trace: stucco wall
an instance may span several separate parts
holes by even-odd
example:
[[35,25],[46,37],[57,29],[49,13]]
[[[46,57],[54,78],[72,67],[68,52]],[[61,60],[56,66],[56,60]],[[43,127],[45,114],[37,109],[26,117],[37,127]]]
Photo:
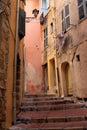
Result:
[[[28,23],[26,23],[26,35],[25,39],[26,55],[26,82],[25,91],[32,93],[41,93],[42,89],[43,82],[42,81],[42,58],[41,56],[42,52],[41,37],[40,22],[39,20],[40,14],[37,18],[32,20]],[[39,0],[27,0],[26,3],[26,16],[29,17],[27,16],[31,17],[32,16],[33,18],[32,10],[36,8],[37,9],[39,10]]]
[[[58,24],[56,22],[57,33],[58,34],[60,34],[62,31],[62,16],[61,11],[66,4],[69,4],[70,14],[70,23],[72,24],[70,28],[64,34],[64,38],[68,37],[69,36],[68,44],[68,48],[64,49],[66,50],[60,49],[59,52],[61,54],[56,55],[58,56],[58,67],[60,72],[61,88],[62,96],[63,94],[63,83],[61,71],[61,65],[65,62],[69,63],[71,71],[72,78],[71,82],[72,82],[73,95],[82,98],[87,98],[87,77],[86,73],[87,67],[86,68],[87,64],[86,60],[87,58],[86,50],[87,48],[87,33],[86,29],[87,23],[87,19],[81,20],[83,21],[78,21],[78,11],[77,0],[73,1],[67,0],[62,1],[60,0],[59,1],[55,1],[57,2],[56,11],[59,11],[57,12],[56,13],[56,21]],[[80,61],[77,61],[77,55],[79,55],[80,59]],[[60,46],[59,48],[61,48]]]
[[[10,14],[9,13],[9,17],[7,16],[9,19],[8,21],[10,22],[7,24],[7,26],[9,30],[9,38],[8,43],[9,41],[8,48],[9,48],[8,59],[6,60],[8,60],[7,64],[8,62],[7,74],[6,95],[6,121],[4,126],[5,128],[9,128],[12,124],[13,120],[13,95],[14,79],[14,74],[16,70],[13,68],[15,68],[14,65],[15,59],[14,61],[15,50],[16,52],[15,47],[16,44],[15,43],[16,25],[17,20],[16,22],[17,13],[16,15],[17,10],[16,12],[17,6],[17,1],[13,2],[9,0],[9,10],[8,10]],[[21,104],[22,98],[23,83],[24,79],[23,80],[24,72],[23,74],[24,70],[24,65],[23,67],[24,61],[23,63],[24,54],[23,45],[24,47],[23,43],[24,43],[23,39],[20,41],[19,39],[18,43],[17,52],[19,53],[20,61],[21,59],[20,70],[20,82],[19,91],[20,89],[19,98],[19,104]],[[23,9],[24,7],[24,3],[22,2],[20,2],[20,7],[21,5]],[[16,106],[16,101],[15,104]]]
[[[14,59],[14,46],[15,32],[16,17],[16,12],[15,14],[16,10],[16,2],[12,3],[11,1],[10,4],[10,11],[9,24],[10,26],[8,26],[10,32],[9,45],[9,52],[8,67],[8,71],[7,80],[7,84],[6,99],[6,122],[5,127],[8,128],[9,128],[10,124],[11,126],[12,120],[12,102],[13,102],[12,98],[13,92],[12,94],[13,88],[13,73],[14,67],[13,69]],[[12,31],[11,33],[10,27],[11,27]],[[13,35],[12,33],[13,31]]]

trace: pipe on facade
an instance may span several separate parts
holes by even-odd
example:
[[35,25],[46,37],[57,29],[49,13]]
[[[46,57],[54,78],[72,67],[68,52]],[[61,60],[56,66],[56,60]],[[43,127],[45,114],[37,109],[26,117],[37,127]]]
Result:
[[17,57],[18,43],[18,34],[19,20],[19,10],[20,4],[20,0],[17,0],[17,4],[16,15],[17,13],[16,18],[16,28],[15,37],[14,50],[14,75],[13,88],[13,124],[16,124],[16,77],[17,63]]

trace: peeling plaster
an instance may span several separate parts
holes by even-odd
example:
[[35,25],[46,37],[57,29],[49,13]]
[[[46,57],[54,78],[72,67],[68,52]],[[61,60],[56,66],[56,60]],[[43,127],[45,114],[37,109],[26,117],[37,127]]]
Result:
[[29,81],[30,85],[37,86],[41,84],[41,79],[38,75],[34,67],[31,63],[28,63],[27,67],[26,68],[26,79]]

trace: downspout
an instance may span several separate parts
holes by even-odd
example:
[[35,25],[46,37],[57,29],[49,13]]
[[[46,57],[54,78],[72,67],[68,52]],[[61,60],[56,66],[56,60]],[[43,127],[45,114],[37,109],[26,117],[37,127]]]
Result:
[[16,124],[16,77],[17,63],[17,57],[18,43],[18,34],[19,20],[19,10],[20,4],[20,0],[17,0],[17,4],[16,15],[17,13],[16,18],[16,28],[15,37],[15,41],[14,45],[15,43],[14,48],[14,78],[13,81],[14,79],[13,84],[13,124]]

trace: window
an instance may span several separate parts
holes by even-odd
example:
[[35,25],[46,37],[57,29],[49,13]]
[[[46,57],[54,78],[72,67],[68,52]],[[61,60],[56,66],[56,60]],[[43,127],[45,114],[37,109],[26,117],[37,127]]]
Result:
[[53,33],[53,23],[51,23],[50,26],[50,33]]
[[67,5],[63,8],[62,13],[62,31],[64,31],[65,33],[66,29],[68,29],[70,26],[70,20],[69,9],[69,5]]
[[78,8],[79,16],[79,20],[84,19],[82,18],[87,17],[87,0],[78,0]]
[[49,7],[49,0],[41,0],[41,9],[44,14],[46,14],[47,10]]
[[44,47],[46,48],[48,45],[48,29],[46,27],[44,30]]
[[80,54],[76,55],[76,58],[79,63],[80,59],[80,55],[78,55]]

